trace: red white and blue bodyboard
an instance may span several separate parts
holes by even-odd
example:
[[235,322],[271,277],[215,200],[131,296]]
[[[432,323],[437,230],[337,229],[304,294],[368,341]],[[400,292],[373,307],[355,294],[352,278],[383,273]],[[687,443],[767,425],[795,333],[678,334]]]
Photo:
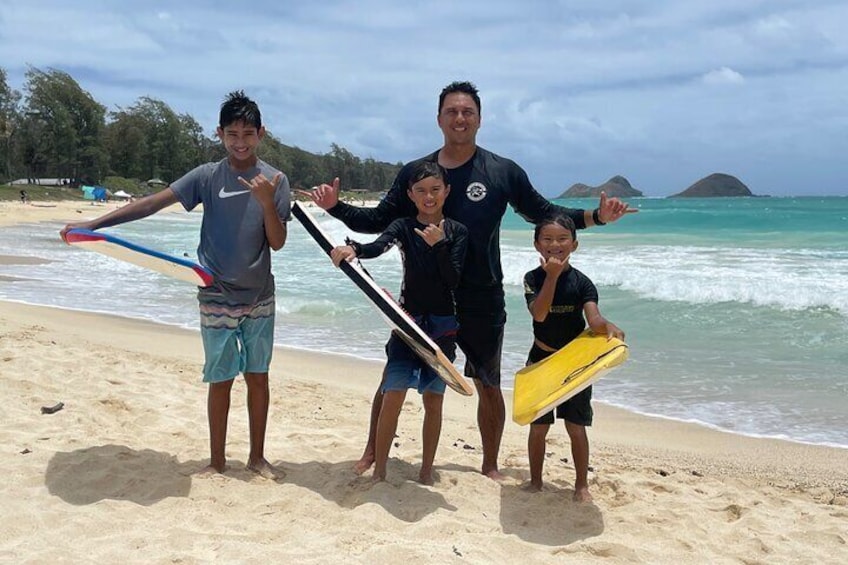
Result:
[[211,285],[214,279],[213,274],[203,266],[184,258],[176,257],[138,245],[112,235],[103,232],[81,229],[72,229],[67,232],[66,241],[71,245],[100,253],[122,261],[130,263],[202,287]]

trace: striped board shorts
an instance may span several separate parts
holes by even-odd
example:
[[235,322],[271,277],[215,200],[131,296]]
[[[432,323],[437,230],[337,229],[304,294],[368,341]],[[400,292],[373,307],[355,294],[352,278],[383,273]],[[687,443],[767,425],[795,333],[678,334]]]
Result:
[[267,373],[271,362],[274,338],[275,308],[275,299],[273,295],[253,305],[238,305],[228,304],[220,294],[199,293],[198,297],[200,310],[201,332],[205,355],[203,374],[203,381],[210,383],[222,382],[234,379],[240,373]]

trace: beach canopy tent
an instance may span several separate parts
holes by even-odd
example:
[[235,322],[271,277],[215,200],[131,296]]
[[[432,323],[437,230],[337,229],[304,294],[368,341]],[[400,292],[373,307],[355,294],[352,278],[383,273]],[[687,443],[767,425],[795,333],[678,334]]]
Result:
[[84,199],[89,200],[102,201],[106,201],[108,196],[111,196],[111,192],[105,188],[100,186],[88,186],[84,185],[80,187],[83,192]]

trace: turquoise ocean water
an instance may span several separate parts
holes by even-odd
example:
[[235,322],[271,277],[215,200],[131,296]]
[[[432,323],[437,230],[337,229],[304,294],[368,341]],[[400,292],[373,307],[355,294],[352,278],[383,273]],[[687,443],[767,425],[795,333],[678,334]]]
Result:
[[[601,311],[626,331],[631,349],[630,361],[595,385],[595,399],[643,413],[699,423],[737,433],[848,447],[848,197],[811,198],[632,199],[639,212],[613,225],[582,231],[573,264],[592,278],[599,287]],[[0,274],[25,280],[0,283],[0,299],[144,318],[193,329],[199,324],[193,287],[93,253],[68,247],[58,240],[59,224],[17,225],[0,229],[0,255],[34,255],[52,261],[43,265],[0,265]],[[388,332],[378,314],[321,252],[295,220],[286,247],[273,257],[277,286],[277,343],[380,360]],[[522,366],[531,340],[530,319],[522,301],[522,274],[539,263],[532,245],[532,227],[510,212],[503,220],[502,249],[509,315],[504,350],[505,388],[511,387],[511,375]],[[174,255],[195,255],[200,218],[196,212],[154,217],[108,231]],[[400,278],[399,256],[394,251],[366,264],[370,272],[385,288],[397,294]],[[351,231],[324,214],[319,221],[339,242]],[[591,208],[596,200],[562,200],[561,205]]]

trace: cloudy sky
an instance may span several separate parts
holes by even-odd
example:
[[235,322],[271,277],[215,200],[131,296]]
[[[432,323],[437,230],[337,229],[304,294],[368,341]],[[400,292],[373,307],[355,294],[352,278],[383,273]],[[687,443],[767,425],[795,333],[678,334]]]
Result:
[[23,89],[27,67],[62,69],[110,110],[131,105],[142,95],[163,100],[176,111],[193,115],[211,135],[224,94],[242,88],[260,103],[267,128],[285,143],[323,154],[334,142],[360,156],[393,162],[410,160],[440,147],[442,138],[435,122],[439,90],[452,80],[471,80],[481,89],[483,121],[478,143],[523,165],[540,192],[553,197],[577,181],[596,186],[618,173],[648,196],[672,195],[714,171],[735,175],[757,195],[848,195],[848,4],[843,0],[580,1],[494,0],[405,1],[257,0],[247,3],[215,1],[0,0],[0,62],[13,88]]

